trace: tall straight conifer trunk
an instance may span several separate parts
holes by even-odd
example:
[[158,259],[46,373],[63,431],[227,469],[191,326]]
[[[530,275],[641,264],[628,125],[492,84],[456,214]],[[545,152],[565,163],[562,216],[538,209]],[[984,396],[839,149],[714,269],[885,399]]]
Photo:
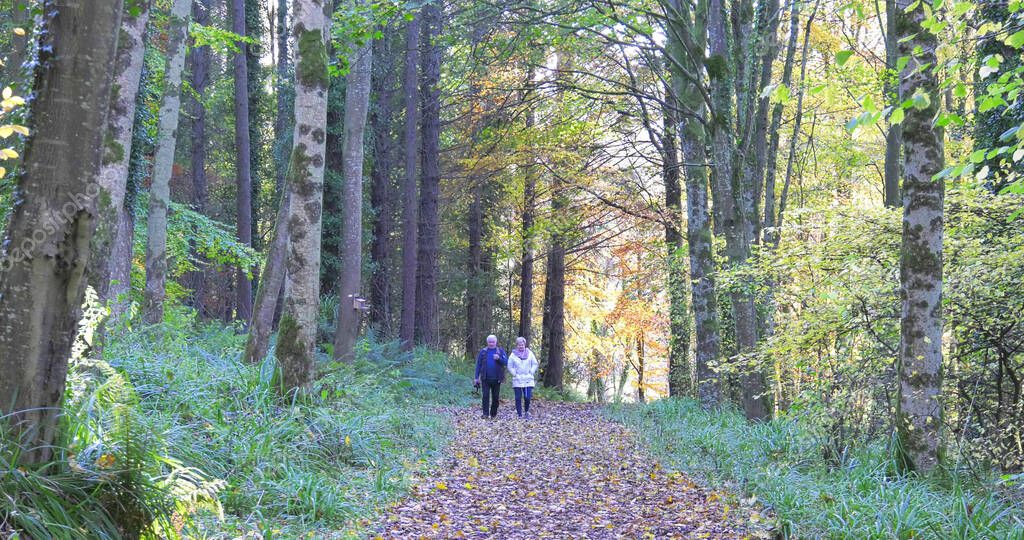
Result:
[[329,81],[326,41],[329,31],[330,3],[316,0],[296,0],[293,4],[293,39],[296,44],[295,109],[294,143],[289,165],[289,183],[291,195],[289,200],[288,239],[284,300],[276,352],[279,370],[277,381],[282,392],[307,389],[315,375],[315,349],[319,301],[320,245],[322,219],[326,132],[327,93]]
[[391,297],[393,269],[391,263],[393,218],[394,210],[392,180],[396,142],[393,137],[395,80],[396,65],[395,46],[398,28],[395,24],[387,24],[382,30],[382,38],[375,42],[373,77],[371,81],[376,97],[370,111],[370,129],[373,141],[373,152],[371,173],[370,202],[373,213],[373,230],[370,250],[371,264],[369,324],[386,337],[393,337]]
[[440,188],[440,77],[441,45],[437,42],[442,24],[440,7],[434,2],[424,5],[422,12],[423,17],[421,37],[422,63],[420,90],[422,112],[421,123],[422,127],[419,216],[419,235],[416,290],[416,334],[420,343],[429,347],[436,348],[440,346],[439,319],[440,313],[439,296],[437,287],[438,261],[440,246],[440,225],[438,203]]
[[186,42],[190,18],[191,0],[174,0],[170,14],[168,30],[168,54],[165,69],[165,84],[159,112],[158,137],[150,192],[147,223],[146,274],[143,309],[144,321],[150,324],[157,324],[163,320],[166,291],[167,269],[167,217],[170,200],[170,181],[173,167],[180,113],[182,74],[185,62]]
[[373,43],[369,42],[355,51],[346,80],[343,156],[343,202],[344,210],[341,251],[343,255],[340,281],[338,286],[339,304],[337,323],[334,342],[334,359],[349,362],[354,361],[354,351],[362,314],[354,305],[355,299],[361,297],[363,177],[364,137],[371,90]]
[[942,302],[944,181],[936,176],[944,167],[943,130],[933,124],[940,105],[939,82],[932,68],[936,67],[938,38],[922,24],[929,18],[925,9],[931,3],[914,3],[908,0],[897,0],[898,55],[910,59],[900,75],[899,92],[901,96],[927,95],[926,105],[911,107],[906,111],[903,126],[903,214],[902,245],[900,258],[901,334],[898,370],[899,381],[896,423],[898,438],[897,463],[901,470],[927,472],[939,465],[941,458],[941,407],[943,314]]
[[[206,214],[208,203],[208,182],[206,171],[208,138],[206,111],[202,98],[206,93],[210,80],[211,51],[209,46],[196,47],[193,43],[187,61],[191,74],[191,84],[194,95],[190,96],[189,101],[191,120],[191,142],[192,209],[201,214]],[[204,263],[200,261],[197,268],[187,276],[188,285],[192,290],[192,305],[202,317],[206,312],[204,304],[207,276]],[[192,8],[193,18],[197,24],[208,25],[210,20],[211,0],[195,0]],[[193,256],[200,258],[201,256],[192,244],[191,249]]]
[[419,41],[421,13],[414,13],[406,28],[406,44],[402,86],[403,106],[405,112],[403,136],[404,170],[401,184],[402,262],[401,286],[402,290],[402,304],[400,318],[399,338],[406,350],[411,349],[414,343],[417,305],[418,229],[418,198],[417,179],[418,139],[418,98],[419,86],[418,73],[420,57]]
[[13,208],[4,235],[0,257],[0,381],[0,417],[21,432],[26,447],[20,458],[25,464],[49,461],[57,434],[59,413],[65,391],[68,360],[79,321],[97,213],[96,200],[102,192],[96,177],[100,170],[123,4],[120,0],[73,1],[69,0],[45,0],[43,6],[40,58],[34,70],[34,98],[30,106],[34,130],[25,148],[23,168],[18,176]]
[[[252,162],[249,104],[249,76],[247,58],[247,44],[239,43],[240,52],[235,53],[233,60],[234,88],[236,194],[236,219],[238,240],[244,245],[252,247],[253,239],[253,187],[251,166]],[[236,274],[236,315],[239,320],[250,321],[252,314],[252,281],[245,269],[239,269]],[[239,35],[246,36],[246,0],[231,0],[232,30]]]

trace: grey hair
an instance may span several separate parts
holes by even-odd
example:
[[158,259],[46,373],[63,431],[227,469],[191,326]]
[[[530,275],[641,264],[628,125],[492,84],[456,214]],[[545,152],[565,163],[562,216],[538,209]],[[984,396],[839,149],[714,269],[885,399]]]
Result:
[[486,341],[489,341],[493,339],[496,341],[497,341],[497,337],[496,336],[492,334],[487,336]]
[[520,336],[516,338],[516,343],[518,344],[521,340],[525,346],[527,342],[527,341],[525,337]]

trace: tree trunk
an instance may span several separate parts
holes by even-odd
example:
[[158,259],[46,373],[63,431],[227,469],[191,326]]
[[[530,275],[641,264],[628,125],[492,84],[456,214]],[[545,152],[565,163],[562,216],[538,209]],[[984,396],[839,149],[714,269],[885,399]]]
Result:
[[115,78],[111,91],[102,162],[98,177],[101,194],[98,200],[96,231],[92,240],[92,253],[88,281],[95,289],[102,304],[111,301],[111,270],[114,260],[111,256],[112,248],[118,241],[118,236],[124,232],[122,224],[126,221],[124,202],[128,178],[134,127],[136,103],[142,74],[145,49],[145,30],[149,17],[150,2],[139,3],[137,13],[125,13],[122,19],[116,59]]
[[[764,208],[762,224],[763,242],[767,245],[773,245],[777,244],[778,232],[776,228],[776,188],[777,160],[780,141],[780,127],[785,105],[781,102],[775,104],[772,110],[766,161],[764,188]],[[792,75],[799,34],[800,1],[795,0],[791,3],[790,16],[790,27],[781,83],[792,91]]]
[[[249,133],[250,211],[250,244],[257,252],[261,249],[259,229],[260,203],[260,176],[263,141],[262,117],[260,104],[262,100],[266,82],[261,61],[263,56],[264,28],[261,13],[261,6],[264,0],[244,0],[244,24],[245,36],[256,42],[244,44],[246,67],[246,90]],[[259,279],[255,274],[250,282],[250,293]],[[252,295],[250,294],[249,306],[251,311]]]
[[[548,257],[543,316],[542,353],[545,357],[543,382],[545,387],[563,389],[565,334],[564,320],[565,298],[565,251],[560,234],[556,232],[552,236]],[[564,200],[557,194],[552,204],[552,214],[557,216],[564,206]]]
[[257,292],[244,356],[244,360],[250,363],[260,363],[267,355],[270,336],[273,330],[274,318],[283,286],[286,272],[285,261],[289,235],[288,224],[290,213],[290,185],[286,184],[281,198],[274,232]]
[[418,121],[418,70],[420,53],[419,40],[421,14],[415,13],[407,25],[405,59],[402,90],[405,114],[403,139],[404,169],[401,191],[402,205],[402,303],[399,337],[404,349],[409,350],[414,345],[417,301],[416,292],[418,257],[418,202],[417,177],[418,139],[417,135]]
[[275,94],[276,100],[276,113],[274,131],[275,136],[274,149],[276,180],[275,184],[279,207],[284,203],[279,202],[285,193],[285,185],[287,173],[288,152],[291,147],[291,134],[289,130],[289,125],[293,111],[293,88],[291,82],[291,66],[289,49],[287,17],[289,0],[277,0],[277,57]]
[[97,216],[96,201],[103,189],[92,181],[100,171],[122,11],[122,2],[110,0],[87,2],[48,0],[44,2],[39,62],[35,65],[34,98],[30,104],[34,131],[26,145],[22,170],[18,177],[15,201],[4,235],[0,260],[0,344],[0,416],[22,434],[19,439],[26,447],[20,458],[25,465],[50,461],[66,386],[68,360],[77,330],[86,283],[85,272],[89,262],[91,241]]
[[908,109],[904,120],[903,217],[900,288],[902,301],[900,354],[898,367],[899,383],[896,422],[898,435],[897,458],[898,466],[905,471],[929,472],[939,464],[941,457],[941,379],[943,316],[942,312],[943,230],[944,180],[934,178],[944,167],[943,130],[932,124],[940,106],[937,77],[929,67],[936,64],[937,37],[922,26],[927,17],[924,4],[917,4],[908,12],[911,1],[898,0],[896,25],[899,39],[898,55],[911,59],[900,75],[899,92],[902,97],[922,93],[931,99],[926,107]]
[[667,285],[670,299],[669,316],[669,396],[680,397],[690,395],[692,391],[691,368],[689,361],[690,330],[686,291],[685,246],[681,232],[682,210],[682,200],[677,130],[679,123],[677,106],[667,99],[663,108],[662,175],[665,187],[665,205],[669,220],[664,225],[664,235],[666,246]]
[[[713,130],[712,151],[715,185],[720,194],[718,198],[721,203],[722,226],[726,239],[726,250],[730,265],[736,267],[746,264],[750,254],[752,229],[749,225],[752,195],[747,184],[739,182],[734,170],[732,160],[736,153],[736,141],[731,129],[733,122],[731,89],[732,75],[728,62],[730,47],[724,7],[721,0],[711,0],[709,4],[708,31],[710,56],[708,61],[712,103],[714,107],[712,126]],[[757,345],[757,320],[754,299],[750,292],[737,288],[730,292],[735,325],[737,347],[740,355],[749,354]],[[756,420],[768,417],[763,375],[758,370],[745,367],[740,377],[743,395],[743,408],[748,419]]]
[[326,42],[329,32],[329,7],[316,0],[295,0],[293,4],[293,36],[297,45],[294,145],[290,161],[288,183],[290,187],[288,241],[283,307],[276,353],[279,369],[278,383],[282,392],[307,389],[315,374],[315,352],[319,303],[320,248],[326,130],[327,93],[329,80]]
[[[208,182],[205,169],[206,165],[208,137],[206,129],[206,113],[204,105],[196,96],[204,96],[208,86],[211,54],[208,46],[197,47],[193,45],[188,60],[191,71],[191,85],[196,95],[190,97],[190,112],[192,117],[191,134],[191,170],[193,190],[192,195],[192,208],[201,215],[207,211],[208,199]],[[202,317],[205,313],[203,299],[205,295],[206,273],[202,261],[199,267],[187,277],[192,292],[192,305]],[[193,18],[197,24],[209,24],[211,7],[208,0],[196,0],[192,7]],[[192,256],[199,260],[202,256],[192,247]]]
[[170,181],[174,160],[181,101],[181,91],[182,73],[184,66],[191,0],[174,0],[170,15],[168,30],[168,54],[165,71],[165,86],[160,108],[157,146],[150,192],[147,225],[146,276],[143,312],[145,323],[156,324],[163,321],[167,274],[167,215],[170,198]]
[[416,331],[419,343],[434,348],[440,347],[439,322],[440,311],[437,284],[438,260],[440,244],[438,202],[440,185],[439,154],[440,150],[440,74],[441,46],[435,41],[440,35],[442,20],[439,6],[431,3],[423,7],[422,37],[421,46],[423,53],[420,87],[422,114],[422,145],[420,183],[418,263],[416,289]]
[[276,98],[277,110],[274,129],[275,133],[276,190],[278,195],[278,210],[275,226],[264,267],[261,271],[243,360],[252,363],[261,362],[267,355],[270,337],[274,328],[275,316],[279,313],[286,270],[285,261],[289,235],[288,226],[290,203],[290,187],[287,183],[286,167],[281,165],[284,160],[282,150],[291,138],[287,126],[288,116],[292,109],[289,64],[287,20],[288,0],[279,0],[277,7],[277,35]]
[[[233,57],[234,87],[236,194],[237,212],[236,219],[238,239],[242,245],[252,246],[253,234],[251,155],[251,148],[249,108],[249,80],[247,58],[247,43],[239,43],[240,51]],[[248,322],[252,316],[252,282],[247,269],[238,269],[236,276],[236,318]],[[246,0],[231,0],[232,32],[244,36],[246,32]]]
[[[902,129],[901,124],[890,124],[886,134],[883,188],[883,202],[885,206],[892,208],[899,208],[902,202],[900,194],[899,182],[900,168],[900,148],[902,144]],[[885,90],[888,102],[897,106],[902,102],[898,92],[898,83],[895,72],[898,60],[897,47],[898,38],[896,24],[897,17],[895,0],[886,0],[885,50],[886,54],[886,69],[891,70],[892,80],[887,74]]]
[[[518,335],[524,338],[529,342],[532,330],[534,255],[533,243],[535,215],[534,206],[536,202],[536,164],[527,164],[524,181],[523,208],[521,231],[522,237],[521,257],[519,317]],[[526,131],[532,130],[535,124],[535,112],[532,108],[526,115]]]
[[383,37],[375,43],[377,61],[371,86],[376,89],[376,100],[370,112],[371,132],[373,136],[373,157],[371,173],[371,207],[373,211],[373,231],[371,243],[370,325],[386,336],[392,337],[391,280],[390,254],[392,250],[391,235],[393,224],[392,188],[393,152],[395,146],[392,137],[392,127],[394,123],[394,111],[393,107],[395,58],[393,54],[397,28],[389,23],[383,30]]
[[687,238],[690,272],[691,302],[694,316],[696,385],[698,399],[706,407],[716,407],[721,401],[720,383],[710,364],[720,358],[720,339],[716,290],[714,278],[715,265],[708,199],[708,182],[705,149],[707,137],[702,120],[707,115],[701,90],[687,79],[683,71],[688,65],[692,71],[703,60],[706,37],[707,3],[699,2],[692,16],[679,0],[669,0],[670,32],[667,50],[674,95],[678,101],[680,120],[679,130],[681,155],[684,165],[687,196]]
[[371,89],[372,55],[373,47],[371,42],[356,50],[350,64],[351,68],[346,79],[346,94],[344,128],[344,164],[342,252],[343,256],[340,280],[338,287],[339,305],[337,323],[334,339],[334,359],[349,362],[354,361],[356,342],[362,314],[355,304],[356,299],[361,297],[363,180],[364,136]]
[[[565,257],[566,251],[560,223],[556,225],[551,235],[548,253],[542,328],[542,353],[544,358],[543,381],[545,387],[563,389],[565,342]],[[561,101],[566,86],[561,77],[567,77],[573,68],[573,61],[567,52],[560,51],[557,58],[558,84],[556,91],[556,99]],[[551,207],[553,216],[561,216],[567,203],[563,185],[557,176],[553,176],[551,188]]]

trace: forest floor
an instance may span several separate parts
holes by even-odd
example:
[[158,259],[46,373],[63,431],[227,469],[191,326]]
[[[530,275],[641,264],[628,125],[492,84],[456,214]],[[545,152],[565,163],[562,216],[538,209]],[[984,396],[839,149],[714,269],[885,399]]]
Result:
[[751,538],[767,536],[767,526],[772,520],[765,510],[736,503],[734,496],[701,488],[683,474],[664,470],[659,462],[642,450],[626,427],[603,417],[594,405],[534,401],[533,419],[516,419],[514,407],[503,400],[497,420],[482,420],[478,407],[453,409],[454,440],[430,475],[418,479],[410,495],[389,510],[375,538],[390,539],[423,538],[525,539],[530,538],[585,539],[646,538]]

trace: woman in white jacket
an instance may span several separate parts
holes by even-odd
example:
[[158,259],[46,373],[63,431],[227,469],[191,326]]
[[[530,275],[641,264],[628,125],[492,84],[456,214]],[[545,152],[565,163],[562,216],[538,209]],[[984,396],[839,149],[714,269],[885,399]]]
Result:
[[519,336],[516,341],[516,347],[509,356],[508,368],[512,375],[512,383],[514,389],[517,417],[530,419],[530,405],[532,398],[532,392],[535,385],[534,377],[539,364],[534,354],[527,346],[526,339]]

